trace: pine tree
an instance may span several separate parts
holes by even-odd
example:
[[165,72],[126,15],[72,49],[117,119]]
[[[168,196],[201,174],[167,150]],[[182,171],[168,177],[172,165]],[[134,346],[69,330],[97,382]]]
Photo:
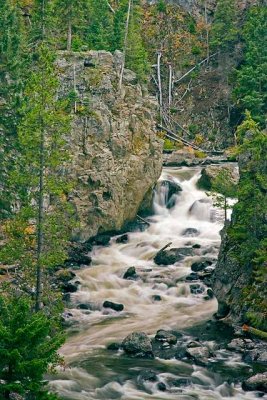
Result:
[[238,28],[237,24],[238,20],[237,15],[237,7],[236,0],[218,0],[211,32],[211,46],[218,48],[218,47],[222,50],[230,50],[236,42],[238,37]]
[[57,397],[51,396],[45,390],[43,379],[43,375],[60,361],[57,351],[64,340],[57,321],[52,315],[47,315],[43,312],[34,313],[32,309],[30,301],[25,296],[19,297],[14,294],[10,296],[6,295],[0,295],[0,312],[1,316],[0,325],[0,380],[1,378],[0,392],[1,398],[10,399],[9,394],[13,392],[25,395],[30,394],[32,400],[51,400]]
[[89,21],[87,23],[88,27],[87,28],[86,42],[88,43],[89,49],[110,51],[113,50],[113,15],[106,0],[99,0],[97,3],[93,0],[88,0],[88,17]]
[[25,42],[25,34],[20,10],[8,0],[0,0],[0,79],[1,83],[0,88],[0,180],[0,218],[5,218],[9,216],[11,212],[11,200],[14,194],[10,190],[8,183],[9,179],[9,173],[12,168],[13,160],[17,145],[17,127],[20,117],[19,110],[21,98],[21,94],[24,82],[24,73],[26,69],[26,60],[23,49]]
[[54,56],[44,43],[39,49],[37,62],[27,84],[24,94],[24,100],[21,112],[23,116],[19,128],[19,137],[20,155],[11,176],[13,191],[17,192],[19,203],[19,210],[4,228],[9,241],[1,251],[2,261],[17,263],[31,276],[36,272],[36,309],[41,308],[42,288],[43,284],[42,274],[45,267],[52,267],[63,262],[66,256],[66,245],[71,233],[71,207],[67,201],[67,194],[70,189],[70,185],[65,175],[65,165],[68,158],[65,136],[70,131],[70,118],[65,112],[65,103],[57,99],[58,82],[54,69]]
[[[56,16],[55,21],[58,22],[60,30],[63,30],[63,34],[66,38],[66,45],[64,46],[66,50],[71,51],[73,46],[73,36],[75,33],[75,38],[78,43],[78,48],[83,42],[82,38],[84,33],[85,27],[85,22],[86,16],[88,12],[88,0],[81,0],[77,1],[69,0],[55,0],[53,4],[53,11]],[[77,50],[77,44],[76,47]]]
[[149,70],[148,59],[148,55],[146,50],[144,46],[143,40],[141,35],[142,13],[142,9],[139,0],[134,0],[133,2],[132,13],[129,25],[129,32],[127,44],[126,55],[126,66],[134,71],[137,75],[140,80],[145,80]]
[[255,121],[260,123],[262,127],[266,125],[267,99],[267,74],[266,70],[267,60],[267,48],[266,44],[267,40],[267,11],[266,7],[254,7],[249,10],[247,20],[243,29],[243,36],[245,47],[244,61],[237,72],[235,89],[234,90],[234,97],[241,112],[244,112],[246,109],[250,111]]

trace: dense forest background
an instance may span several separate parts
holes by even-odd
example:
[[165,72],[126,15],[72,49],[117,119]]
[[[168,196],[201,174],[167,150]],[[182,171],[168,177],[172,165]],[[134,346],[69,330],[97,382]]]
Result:
[[[68,196],[75,184],[69,178],[64,167],[69,158],[66,136],[70,130],[77,96],[74,89],[64,97],[58,96],[60,70],[54,65],[59,52],[87,52],[91,50],[122,51],[125,67],[134,71],[139,82],[148,86],[152,94],[157,96],[159,104],[158,123],[164,125],[198,145],[214,148],[220,135],[220,148],[231,147],[232,156],[248,155],[244,176],[240,183],[234,223],[229,231],[232,252],[241,266],[245,264],[255,271],[255,283],[243,289],[247,312],[247,317],[256,326],[266,329],[266,299],[264,290],[258,293],[258,281],[263,285],[266,278],[266,176],[267,46],[267,7],[260,2],[242,9],[235,0],[218,0],[215,11],[208,12],[203,0],[203,13],[197,17],[162,0],[153,5],[137,0],[82,0],[75,2],[71,0],[0,0],[0,197],[1,241],[0,254],[1,264],[16,266],[16,278],[12,283],[4,281],[1,287],[0,310],[0,377],[5,383],[0,386],[1,395],[7,399],[13,391],[21,394],[30,393],[32,399],[56,399],[45,391],[42,378],[48,367],[61,362],[55,352],[64,340],[61,330],[60,317],[63,308],[59,293],[51,288],[50,277],[67,258],[71,231],[77,224],[73,209],[68,201]],[[220,74],[227,83],[227,94],[224,98],[223,112],[227,114],[228,121],[227,132],[218,130],[215,122],[202,116],[202,123],[209,128],[204,132],[198,124],[190,122],[180,126],[186,112],[180,105],[204,76],[215,74],[224,66]],[[180,146],[166,139],[165,148],[174,149]],[[120,91],[120,79],[118,75],[118,96]]]

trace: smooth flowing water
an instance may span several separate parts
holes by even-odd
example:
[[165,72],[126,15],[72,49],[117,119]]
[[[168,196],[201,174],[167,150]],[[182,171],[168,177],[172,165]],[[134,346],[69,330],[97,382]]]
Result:
[[[129,333],[142,331],[153,337],[158,329],[181,330],[191,327],[210,319],[217,309],[216,299],[204,300],[205,293],[191,294],[190,283],[182,279],[191,272],[190,265],[204,254],[211,259],[216,259],[220,242],[219,232],[222,227],[222,212],[215,209],[205,193],[197,189],[196,184],[201,170],[197,168],[164,169],[160,180],[172,180],[182,186],[182,192],[175,196],[175,205],[170,210],[166,206],[168,191],[167,186],[160,186],[155,196],[154,203],[155,216],[149,218],[150,226],[146,231],[129,233],[129,241],[125,244],[116,243],[116,238],[112,239],[109,247],[96,247],[92,253],[93,262],[91,267],[80,270],[77,274],[81,285],[80,290],[72,295],[73,307],[70,311],[73,322],[68,340],[61,350],[68,366],[51,379],[50,385],[63,399],[80,400],[107,399],[137,400],[150,399],[198,399],[203,400],[230,397],[237,399],[255,399],[257,394],[243,392],[240,386],[226,383],[225,368],[229,367],[233,371],[248,367],[242,363],[239,356],[220,350],[217,356],[221,363],[222,373],[213,372],[209,369],[173,359],[165,360],[158,358],[150,360],[128,358],[122,351],[112,352],[106,349],[107,345],[113,342],[121,342]],[[174,265],[161,267],[154,264],[153,257],[162,247],[170,242],[176,248],[187,247],[197,244],[201,246],[193,255]],[[150,369],[156,371],[159,381],[164,382],[168,388],[166,392],[159,391],[156,382],[141,382],[139,377],[140,371]],[[124,304],[124,309],[121,313],[101,307],[105,300]],[[133,265],[141,279],[135,281],[123,279],[124,272]],[[181,378],[190,380],[190,384],[178,387],[169,383]],[[198,232],[195,237],[184,236],[184,231],[188,228],[195,228]],[[82,303],[90,305],[90,310],[77,309],[77,305]],[[161,301],[156,301],[154,296],[160,296]]]

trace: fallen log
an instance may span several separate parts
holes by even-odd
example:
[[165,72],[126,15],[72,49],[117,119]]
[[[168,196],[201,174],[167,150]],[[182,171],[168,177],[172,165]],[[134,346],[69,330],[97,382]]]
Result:
[[267,339],[267,332],[251,327],[245,324],[242,326],[242,330],[245,332],[247,332],[261,339],[266,341]]

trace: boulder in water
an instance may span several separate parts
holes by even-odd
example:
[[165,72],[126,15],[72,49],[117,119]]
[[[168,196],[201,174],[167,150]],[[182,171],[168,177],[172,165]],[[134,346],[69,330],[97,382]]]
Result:
[[153,295],[152,298],[154,301],[161,301],[162,299],[160,295]]
[[66,293],[72,293],[77,292],[79,284],[78,280],[77,282],[73,283],[69,282],[68,283],[64,283],[62,286],[62,290]]
[[105,308],[109,308],[119,312],[120,310],[121,312],[124,308],[124,305],[119,303],[115,303],[110,301],[106,301],[103,303],[103,307]]
[[173,345],[177,343],[177,337],[173,334],[171,332],[164,330],[158,330],[155,337],[155,340],[162,342],[165,342],[171,345]]
[[267,372],[263,372],[265,373],[259,373],[251,377],[243,382],[242,385],[243,390],[248,391],[254,391],[258,390],[267,393]]
[[107,347],[107,350],[116,351],[117,351],[121,348],[121,344],[120,343],[112,342],[114,343],[110,343]]
[[154,382],[158,381],[158,378],[156,374],[153,370],[145,370],[141,371],[138,377],[138,381],[142,381],[140,382],[147,381]]
[[190,237],[194,237],[199,235],[200,233],[197,229],[193,228],[189,228],[185,229],[182,233],[182,236]]
[[203,271],[209,266],[213,263],[212,262],[208,260],[206,260],[204,261],[194,262],[191,266],[191,270],[194,272],[198,272]]
[[175,204],[175,200],[173,196],[178,194],[183,191],[182,190],[181,186],[175,182],[170,180],[164,180],[160,182],[160,186],[165,188],[166,190],[166,197],[165,202],[166,200],[166,206],[168,209],[172,208]]
[[193,254],[193,252],[192,248],[171,248],[173,249],[165,250],[161,250],[158,252],[154,258],[154,262],[158,265],[170,265],[175,264],[175,263],[180,261],[187,256],[189,256]]
[[129,335],[123,340],[122,345],[123,350],[128,354],[135,357],[148,358],[154,358],[151,342],[149,338],[145,333],[141,332],[135,332]]
[[129,241],[129,237],[128,234],[124,234],[120,236],[116,239],[116,243],[127,243]]
[[163,391],[163,392],[167,390],[167,387],[165,383],[163,382],[159,382],[157,385],[157,387],[159,391]]
[[194,360],[195,362],[199,364],[204,365],[208,362],[208,359],[211,355],[210,351],[207,347],[201,346],[197,346],[199,347],[191,347],[187,348],[186,352],[186,356],[189,358]]
[[134,266],[130,267],[129,267],[125,273],[124,272],[123,279],[131,280],[135,280],[139,278],[140,277],[136,274],[136,270]]

